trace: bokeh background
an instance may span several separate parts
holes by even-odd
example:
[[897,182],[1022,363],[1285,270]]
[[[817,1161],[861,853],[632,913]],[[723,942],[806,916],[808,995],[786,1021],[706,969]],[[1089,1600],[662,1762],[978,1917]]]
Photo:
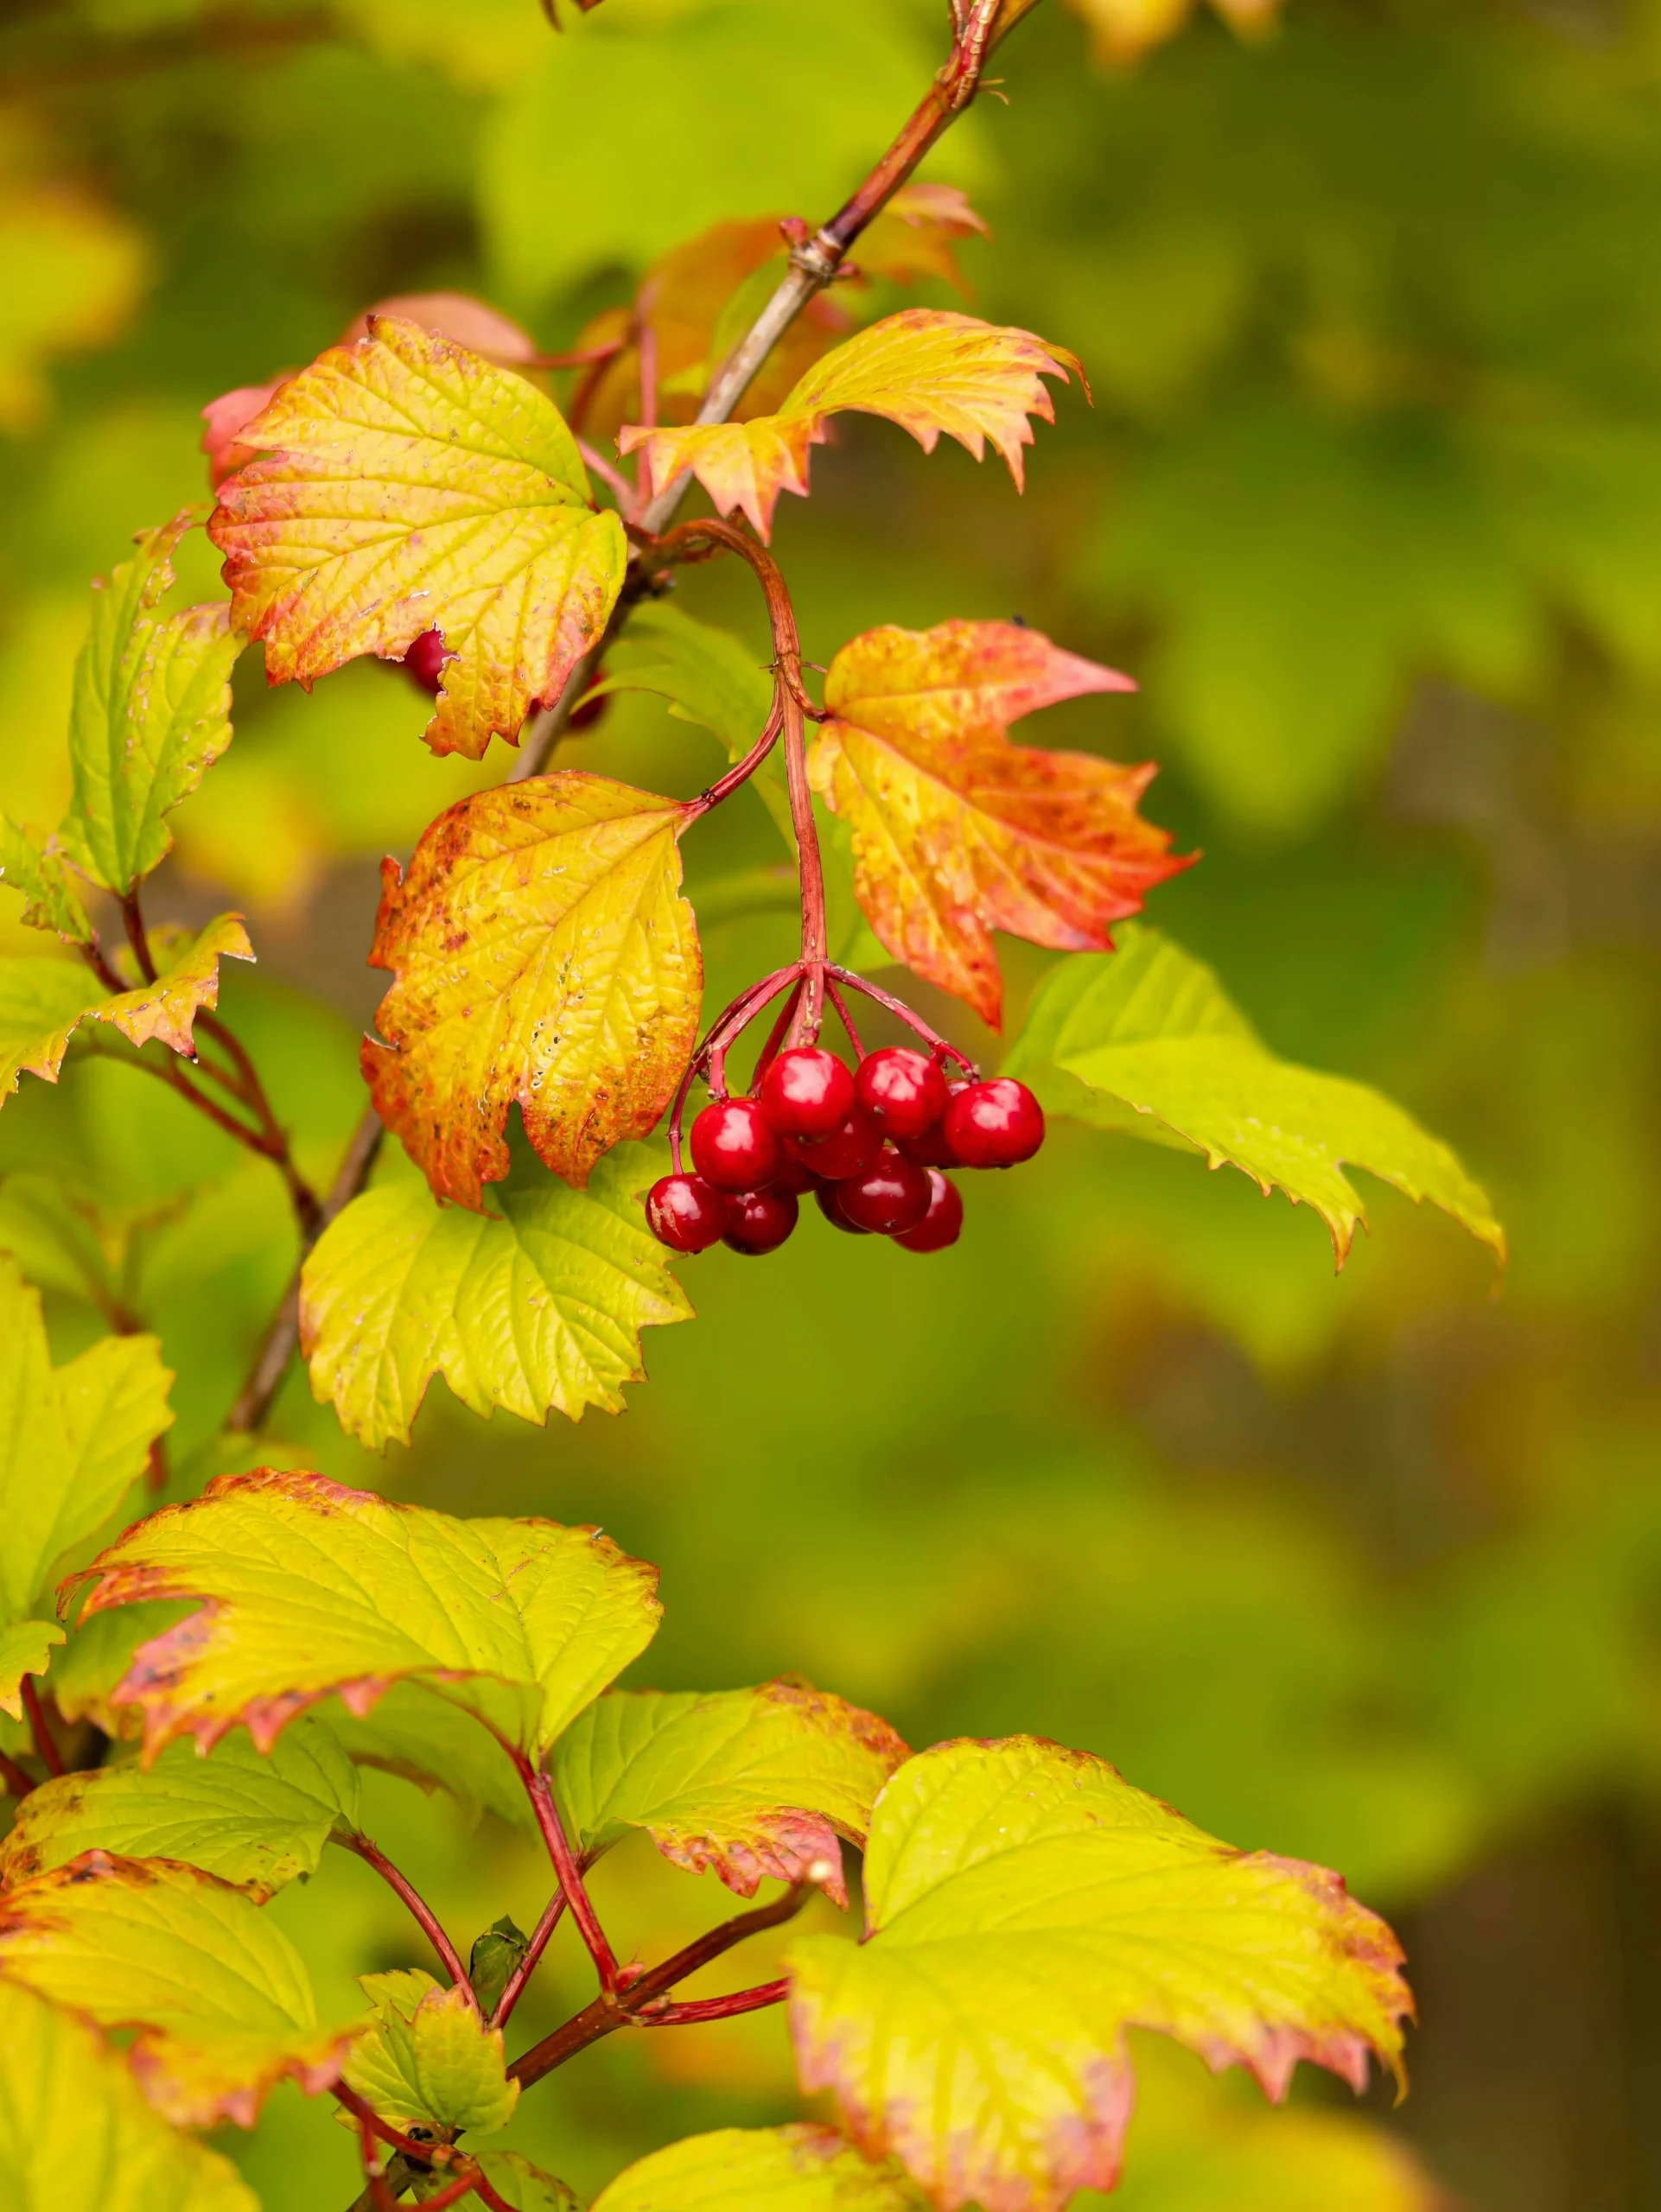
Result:
[[[1294,0],[1263,35],[1123,0],[1043,0],[998,59],[1008,105],[983,100],[926,172],[967,188],[995,232],[962,251],[977,312],[1032,326],[1083,355],[1096,404],[1063,392],[1018,499],[999,468],[855,417],[777,531],[813,659],[872,623],[1016,614],[1138,677],[1137,697],[1061,709],[1021,734],[1162,764],[1146,809],[1204,859],[1155,897],[1154,918],[1203,957],[1282,1052],[1380,1084],[1452,1141],[1495,1195],[1515,1247],[1505,1282],[1455,1227],[1367,1184],[1372,1231],[1337,1279],[1319,1222],[1195,1160],[1061,1126],[1034,1168],[975,1182],[964,1243],[939,1260],[808,1232],[767,1264],[716,1253],[684,1268],[699,1319],[654,1335],[624,1416],[481,1424],[434,1386],[410,1450],[366,1458],[293,1381],[271,1424],[283,1450],[405,1500],[595,1521],[663,1568],[667,1622],[638,1680],[718,1688],[794,1669],[886,1713],[913,1742],[1029,1728],[1098,1751],[1222,1836],[1331,1863],[1403,1931],[1422,2012],[1406,2106],[1339,2123],[1346,2094],[1304,2083],[1284,2116],[1154,2052],[1122,2202],[1141,2212],[1410,2212],[1445,2196],[1482,2212],[1648,2212],[1661,2206],[1661,1311],[1655,1168],[1661,917],[1661,9],[1634,0]],[[306,361],[374,298],[448,286],[480,294],[563,346],[677,240],[722,217],[829,213],[907,112],[943,47],[939,0],[614,0],[555,35],[534,0],[9,0],[0,35],[0,760],[10,810],[50,824],[67,798],[64,720],[90,578],[205,486],[197,410],[216,393]],[[354,1044],[380,993],[365,964],[379,863],[461,790],[506,772],[430,759],[410,680],[375,663],[269,695],[247,657],[233,751],[180,813],[156,919],[245,906],[261,963],[225,995],[321,1176],[361,1108]],[[196,1479],[291,1255],[279,1188],[154,1085],[90,1065],[8,1102],[0,1130],[0,1233],[45,1286],[60,1357],[104,1325],[41,1224],[55,1189],[98,1204],[104,1242],[178,1372],[175,1460]],[[631,2156],[689,2129],[797,2110],[779,2019],[604,2046],[529,2099],[509,2138],[589,2190]],[[377,1780],[372,1825],[468,1939],[501,1910],[536,1911],[534,1855],[512,1830]],[[418,1955],[367,1870],[344,1859],[276,1904],[342,2009],[355,1972]],[[353,2144],[288,2092],[237,2152],[274,2212],[346,2203]],[[563,756],[678,792],[709,779],[716,741],[633,695]],[[715,1886],[621,1852],[601,1875],[627,1934],[647,1949],[721,1914]],[[753,915],[709,930],[710,1004],[782,954],[788,922]],[[698,833],[690,887],[777,853],[748,798]],[[684,603],[764,644],[742,577],[693,576]],[[856,315],[955,296],[934,280],[850,302]],[[526,2026],[584,1992],[565,1951]],[[1015,1020],[1044,960],[1007,947]]]

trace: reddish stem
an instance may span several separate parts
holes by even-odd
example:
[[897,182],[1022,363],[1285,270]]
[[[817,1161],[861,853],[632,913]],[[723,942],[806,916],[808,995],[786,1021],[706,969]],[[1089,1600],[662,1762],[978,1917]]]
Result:
[[454,2205],[474,2191],[475,2186],[484,2179],[477,2168],[469,2166],[453,2182],[436,2194],[423,2200],[423,2212],[443,2212],[443,2208]]
[[148,944],[148,935],[143,919],[137,889],[136,886],[121,899],[120,906],[124,929],[143,980],[153,984],[157,979],[157,972]]
[[449,2142],[420,2142],[399,2132],[374,2112],[373,2108],[342,2080],[338,2079],[331,2085],[330,2093],[359,2122],[360,2126],[385,2143],[422,2164],[448,2164],[452,2152]]
[[783,2001],[787,1997],[790,1985],[786,1977],[774,1981],[714,1999],[674,2004],[640,2015],[639,2024],[645,2026],[681,2025],[718,2020],[770,2006]]
[[837,980],[827,971],[825,982],[826,993],[847,1035],[856,1060],[862,1060],[865,1056],[864,1048]]
[[7,1754],[0,1751],[0,1778],[3,1779],[8,1794],[19,1801],[31,1794],[37,1785],[26,1770]]
[[958,1062],[972,1078],[977,1074],[976,1065],[965,1053],[942,1037],[905,1003],[852,971],[833,964],[826,969],[827,978],[860,992],[896,1015],[937,1052],[947,1055]]
[[68,1770],[48,1723],[32,1677],[26,1675],[21,1680],[21,1697],[37,1755],[54,1778],[63,1777]]
[[603,1993],[614,1992],[617,1985],[617,1961],[583,1885],[582,1873],[563,1829],[546,1775],[519,1756],[516,1761],[560,1885],[595,1966]]
[[688,825],[718,804],[750,778],[771,753],[783,724],[783,688],[776,683],[773,704],[764,729],[753,747],[684,810]]
[[375,2133],[369,2121],[360,2120],[358,2131],[360,2161],[366,2175],[370,2199],[374,2212],[396,2212],[396,2196],[385,2178],[384,2164],[375,2149]]
[[492,2028],[500,2028],[506,2024],[531,1973],[535,1968],[566,1906],[567,1899],[563,1887],[555,1891],[531,1936],[525,1955],[510,1978],[487,2024]]
[[427,1936],[454,1984],[472,1993],[465,1969],[453,1944],[435,1915],[407,1878],[367,1836],[358,1831],[336,1831],[331,1840],[365,1860],[394,1891]]

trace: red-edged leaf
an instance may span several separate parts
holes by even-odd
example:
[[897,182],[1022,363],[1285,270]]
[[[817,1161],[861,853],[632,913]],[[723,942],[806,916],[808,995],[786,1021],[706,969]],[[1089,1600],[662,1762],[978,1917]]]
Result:
[[913,182],[898,190],[855,245],[852,254],[861,270],[904,283],[931,275],[944,279],[962,293],[965,289],[953,249],[954,242],[974,235],[990,237],[990,230],[959,188],[945,183]]

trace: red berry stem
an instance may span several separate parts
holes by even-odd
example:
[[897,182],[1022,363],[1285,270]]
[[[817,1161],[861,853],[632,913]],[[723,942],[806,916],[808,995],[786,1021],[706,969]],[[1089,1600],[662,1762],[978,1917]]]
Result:
[[968,1055],[943,1038],[902,1001],[850,970],[831,963],[825,969],[826,985],[838,983],[857,991],[897,1016],[927,1043],[932,1050],[956,1060],[972,1079],[977,1077],[978,1071]]
[[865,1051],[836,978],[836,970],[828,970],[825,978],[825,990],[848,1036],[857,1061],[865,1058]]

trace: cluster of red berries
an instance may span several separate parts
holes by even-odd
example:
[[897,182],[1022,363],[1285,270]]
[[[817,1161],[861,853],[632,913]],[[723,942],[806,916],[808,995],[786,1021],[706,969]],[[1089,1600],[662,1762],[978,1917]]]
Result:
[[698,1114],[690,1132],[693,1173],[675,1173],[654,1184],[646,1202],[648,1222],[658,1240],[678,1252],[697,1253],[720,1241],[743,1255],[770,1253],[786,1242],[798,1224],[799,1197],[811,1190],[827,1220],[851,1234],[885,1234],[907,1250],[926,1254],[956,1243],[962,1223],[963,1198],[945,1169],[1008,1167],[1033,1157],[1044,1140],[1044,1115],[1031,1090],[1013,1078],[949,1082],[939,1058],[907,1047],[883,1047],[861,1058],[856,1073],[832,1052],[816,1045],[786,1050],[767,1065],[756,1096],[716,1098]]

